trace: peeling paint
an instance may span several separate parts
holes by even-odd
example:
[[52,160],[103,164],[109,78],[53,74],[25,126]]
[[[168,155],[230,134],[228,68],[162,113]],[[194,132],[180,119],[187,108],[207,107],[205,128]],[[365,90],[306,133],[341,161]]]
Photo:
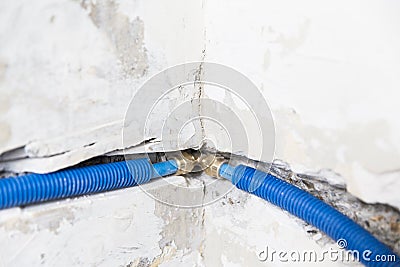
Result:
[[[309,169],[329,168],[340,174],[346,180],[348,188],[352,193],[368,202],[387,202],[400,208],[400,204],[395,193],[387,193],[395,188],[390,182],[396,182],[391,177],[399,177],[396,173],[389,172],[395,170],[398,165],[396,145],[391,142],[390,133],[393,127],[384,120],[372,120],[367,123],[360,122],[354,123],[349,123],[344,127],[336,130],[324,129],[310,125],[306,125],[299,114],[290,110],[275,110],[277,130],[277,155],[286,155],[285,160],[291,163],[294,169],[299,172],[310,172]],[[373,175],[379,177],[379,186],[363,186],[372,182],[378,183],[376,179],[371,180],[364,174],[356,172],[361,168]],[[298,158],[302,158],[303,165],[298,163]]]

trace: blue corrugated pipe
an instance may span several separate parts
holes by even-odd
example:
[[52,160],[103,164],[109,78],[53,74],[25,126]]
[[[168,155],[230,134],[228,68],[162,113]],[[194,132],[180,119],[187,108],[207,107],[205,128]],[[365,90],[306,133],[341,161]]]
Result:
[[[238,188],[256,195],[286,210],[318,228],[337,242],[344,239],[347,244],[346,249],[359,252],[359,260],[367,266],[400,266],[400,258],[392,251],[355,222],[332,207],[308,193],[274,176],[247,166],[241,165],[233,167],[225,163],[219,168],[219,175],[231,181]],[[394,257],[394,261],[377,261],[383,259],[381,255]]]
[[152,164],[146,159],[128,160],[127,161],[96,165],[79,168],[63,170],[48,174],[28,174],[23,176],[6,178],[0,179],[0,209],[31,204],[44,201],[64,198],[106,191],[133,186],[145,183],[156,177],[164,176],[176,173],[178,169],[176,161],[173,160]]

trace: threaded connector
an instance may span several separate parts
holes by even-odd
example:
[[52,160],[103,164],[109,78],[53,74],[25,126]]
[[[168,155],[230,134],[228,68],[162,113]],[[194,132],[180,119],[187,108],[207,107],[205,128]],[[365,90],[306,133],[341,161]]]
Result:
[[209,166],[205,169],[205,173],[210,176],[216,178],[222,178],[219,174],[220,169],[223,164],[227,163],[227,161],[225,158],[221,157],[216,157]]
[[178,168],[176,175],[180,175],[195,172],[200,172],[204,171],[208,175],[216,178],[220,178],[218,173],[221,165],[228,162],[224,157],[213,154],[207,152],[195,151],[189,151],[188,150],[177,153],[170,154],[166,157],[170,160],[174,160]]
[[177,175],[181,175],[186,174],[192,172],[195,166],[195,162],[186,155],[181,156],[175,155],[173,156],[171,156],[167,157],[171,160],[173,160],[176,162],[178,169],[178,171],[174,174]]

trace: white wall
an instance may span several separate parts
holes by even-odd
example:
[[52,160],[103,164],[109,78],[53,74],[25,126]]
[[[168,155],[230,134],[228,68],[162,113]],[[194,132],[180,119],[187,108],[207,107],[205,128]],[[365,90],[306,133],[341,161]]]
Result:
[[276,146],[275,157],[288,162],[298,171],[317,172],[323,169],[330,169],[343,177],[352,193],[369,202],[387,202],[400,207],[400,201],[396,193],[400,187],[400,139],[400,123],[398,116],[400,109],[398,104],[400,81],[400,20],[399,16],[400,4],[395,1],[335,1],[330,3],[319,1],[259,1],[207,1],[205,14],[206,44],[206,60],[232,66],[252,79],[262,91],[272,110],[276,126]]
[[[123,120],[130,100],[141,84],[151,76],[169,66],[186,61],[198,61],[202,59],[203,41],[203,14],[201,2],[187,3],[178,10],[179,1],[162,2],[154,1],[59,1],[46,0],[36,3],[25,1],[1,1],[0,6],[0,91],[1,95],[0,110],[0,153],[9,152],[2,156],[2,160],[17,159],[12,161],[2,162],[0,168],[15,171],[49,172],[71,165],[92,157],[123,148],[121,133]],[[144,141],[142,135],[134,137],[130,146],[136,145]],[[194,96],[186,95],[187,100]]]
[[[144,81],[162,69],[182,62],[205,60],[229,65],[246,75],[259,87],[270,106],[275,120],[276,134],[275,158],[288,162],[297,171],[312,173],[320,172],[329,179],[344,179],[352,193],[367,201],[388,203],[400,207],[398,196],[400,159],[398,88],[400,84],[400,58],[399,3],[394,1],[337,1],[328,3],[319,1],[177,1],[131,1],[127,0],[105,1],[35,1],[10,1],[0,2],[0,155],[0,168],[5,170],[47,172],[70,166],[89,158],[107,153],[120,153],[123,148],[121,133],[122,123],[129,101]],[[51,265],[62,251],[62,260],[72,265],[86,264],[113,265],[133,263],[139,266],[140,256],[165,265],[187,263],[247,266],[248,262],[265,266],[257,261],[254,251],[267,244],[277,242],[277,248],[289,248],[290,243],[281,240],[294,240],[305,249],[322,249],[306,236],[302,227],[279,210],[254,197],[243,199],[243,193],[235,190],[231,198],[199,210],[175,210],[158,204],[135,188],[106,194],[23,209],[2,211],[0,226],[1,262],[4,266],[29,263]],[[131,152],[143,152],[143,135],[133,136]],[[168,100],[167,111],[178,102],[198,97],[195,92]],[[225,136],[216,128],[208,127],[205,132],[207,136]],[[222,150],[229,150],[225,139],[216,138],[217,147]],[[76,249],[82,241],[89,241],[90,253]],[[251,156],[256,156],[260,143],[254,141],[249,149]],[[139,250],[132,249],[138,240],[144,240]],[[158,151],[159,139],[148,145]],[[164,241],[172,241],[168,246],[159,247]],[[186,225],[185,235],[176,237]],[[245,118],[248,113],[236,107]],[[223,96],[228,105],[233,99]],[[162,187],[155,184],[156,190],[164,192]],[[132,214],[141,220],[130,220]],[[261,215],[260,221],[250,219]],[[171,226],[171,221],[182,220]],[[111,234],[98,234],[103,231]]]
[[[130,99],[141,84],[150,76],[166,67],[183,62],[205,60],[229,65],[248,76],[262,91],[272,110],[276,126],[276,158],[289,162],[296,170],[314,172],[324,169],[330,169],[344,177],[351,192],[368,201],[388,202],[400,206],[395,192],[399,178],[399,141],[397,137],[400,131],[397,100],[399,84],[400,38],[398,18],[399,4],[393,1],[361,1],[326,3],[310,1],[300,3],[293,1],[254,1],[250,4],[242,1],[192,1],[188,2],[126,1],[98,1],[96,5],[88,1],[56,1],[46,0],[39,3],[24,1],[3,1],[1,5],[0,58],[1,125],[0,152],[12,151],[1,156],[3,160],[18,159],[1,163],[2,168],[7,170],[46,172],[75,164],[85,159],[123,148],[120,136],[121,124]],[[132,145],[142,142],[142,135],[134,138]],[[220,149],[227,149],[222,139],[219,143]],[[256,143],[249,148],[250,153],[260,145]],[[208,135],[219,135],[211,127]]]

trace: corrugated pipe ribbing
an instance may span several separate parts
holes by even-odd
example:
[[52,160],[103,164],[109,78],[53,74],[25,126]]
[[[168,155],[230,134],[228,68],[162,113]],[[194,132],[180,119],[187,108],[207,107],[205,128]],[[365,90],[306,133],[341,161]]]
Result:
[[[241,165],[233,167],[225,163],[221,167],[219,171],[219,175],[229,180],[240,189],[249,192],[262,198],[276,205],[320,229],[335,241],[345,240],[348,250],[358,251],[358,259],[367,266],[400,266],[400,258],[392,251],[368,232],[352,220],[327,204],[308,193],[272,175],[247,166]],[[382,261],[383,257],[388,260]]]
[[59,171],[47,174],[31,174],[15,177],[4,178],[0,179],[0,209],[36,203],[45,201],[65,198],[82,195],[113,190],[116,189],[134,186],[140,184],[147,183],[150,179],[175,173],[178,169],[175,160],[151,164],[147,158],[127,161],[96,165],[79,168],[69,169]]

